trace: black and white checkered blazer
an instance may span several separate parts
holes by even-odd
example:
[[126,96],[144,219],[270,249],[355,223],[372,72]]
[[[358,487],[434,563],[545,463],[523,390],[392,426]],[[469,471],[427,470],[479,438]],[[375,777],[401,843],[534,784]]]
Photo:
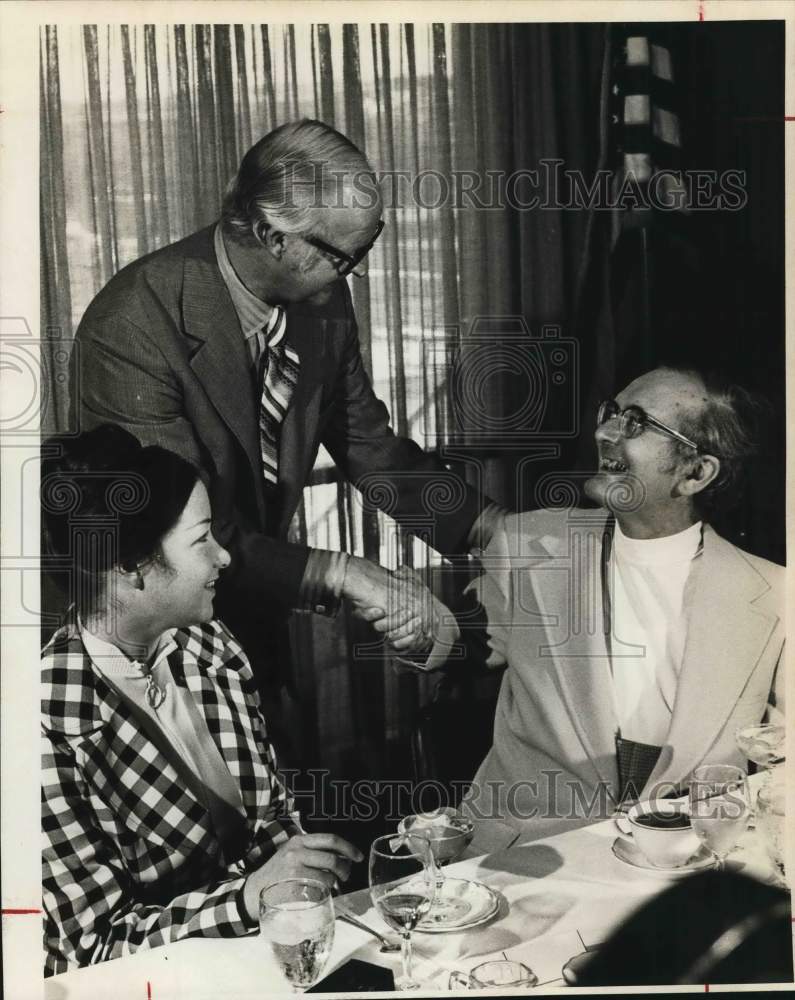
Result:
[[218,620],[176,632],[177,650],[167,658],[175,681],[191,691],[231,775],[238,781],[246,814],[245,833],[238,858],[225,857],[207,810],[180,779],[173,765],[144,733],[129,708],[94,667],[73,624],[65,626],[55,634],[42,653],[42,798],[45,976],[192,936],[229,937],[251,931],[241,906],[246,873],[259,867],[282,843],[302,829],[292,801],[277,776],[274,754],[267,736],[249,664],[239,644]]

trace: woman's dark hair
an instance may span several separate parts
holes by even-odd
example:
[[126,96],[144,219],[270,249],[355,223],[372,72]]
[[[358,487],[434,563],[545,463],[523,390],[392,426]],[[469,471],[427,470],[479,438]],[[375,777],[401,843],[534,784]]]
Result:
[[44,540],[48,554],[67,560],[72,571],[71,600],[84,612],[88,593],[96,596],[103,575],[116,566],[131,571],[161,557],[161,540],[176,524],[198,480],[198,470],[185,459],[159,446],[143,447],[133,435],[116,425],[106,424],[72,438],[54,437],[42,444],[41,501]]

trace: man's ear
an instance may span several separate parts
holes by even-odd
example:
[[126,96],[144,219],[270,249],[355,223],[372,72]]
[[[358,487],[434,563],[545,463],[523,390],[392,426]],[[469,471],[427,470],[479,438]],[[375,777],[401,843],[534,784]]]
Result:
[[702,491],[715,480],[720,471],[720,460],[714,456],[706,454],[701,454],[686,465],[685,470],[679,484],[680,495],[687,496],[692,496]]
[[260,221],[255,228],[255,234],[258,241],[275,259],[280,260],[285,252],[285,234],[265,221]]

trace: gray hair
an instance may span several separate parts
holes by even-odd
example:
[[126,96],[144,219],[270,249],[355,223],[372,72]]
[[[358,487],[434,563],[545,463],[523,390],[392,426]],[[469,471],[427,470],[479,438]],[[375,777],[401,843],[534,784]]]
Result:
[[230,183],[223,202],[221,220],[237,236],[258,235],[262,225],[267,224],[287,233],[307,232],[313,225],[313,210],[341,204],[341,183],[361,174],[372,175],[372,169],[364,155],[346,136],[320,121],[303,119],[281,125],[263,137],[245,154],[237,174]]
[[[694,367],[665,364],[661,368],[689,376],[702,384],[706,392],[707,401],[698,414],[683,417],[678,429],[698,445],[700,453],[713,455],[720,460],[720,471],[714,480],[702,491],[695,495],[694,504],[699,515],[705,520],[720,507],[730,507],[738,498],[746,462],[754,456],[758,449],[761,422],[769,415],[769,405],[765,400],[733,382],[724,374],[717,371],[700,371]],[[682,459],[692,458],[692,449],[683,444],[676,444],[679,455]]]

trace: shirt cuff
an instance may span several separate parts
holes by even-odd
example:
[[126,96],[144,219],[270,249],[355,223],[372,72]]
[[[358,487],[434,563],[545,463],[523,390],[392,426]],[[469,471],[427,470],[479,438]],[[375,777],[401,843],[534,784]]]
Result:
[[240,921],[247,932],[259,928],[259,918],[254,918],[249,916],[244,905],[244,901],[245,879],[235,895],[235,901]]
[[453,654],[461,635],[460,628],[449,610],[447,621],[437,623],[434,629],[434,633],[429,642],[430,648],[415,654],[405,654],[393,653],[393,660],[402,667],[425,673],[436,670],[449,663],[454,662]]
[[344,580],[349,557],[346,552],[312,549],[309,554],[299,590],[298,601],[299,608],[330,617],[335,616],[340,608]]
[[485,507],[474,521],[467,537],[466,543],[468,550],[484,550],[488,545],[493,535],[505,516],[509,513],[508,509],[492,501]]

